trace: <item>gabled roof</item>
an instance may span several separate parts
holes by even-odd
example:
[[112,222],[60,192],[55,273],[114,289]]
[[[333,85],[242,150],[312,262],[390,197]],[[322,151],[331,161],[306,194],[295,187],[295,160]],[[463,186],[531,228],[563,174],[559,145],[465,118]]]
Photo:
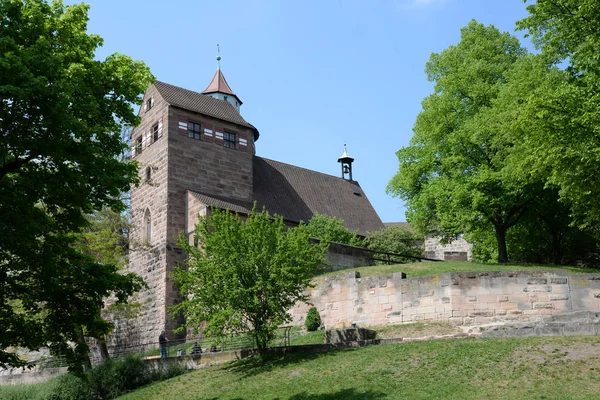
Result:
[[206,89],[201,94],[209,94],[218,92],[231,95],[236,97],[240,104],[242,104],[241,100],[238,97],[232,90],[228,84],[223,74],[220,69],[217,69],[216,73]]
[[[263,158],[255,156],[253,160],[253,184],[254,188],[253,201],[257,201],[258,211],[264,207],[272,214],[281,215],[286,221],[297,222],[303,221],[307,222],[317,213],[339,218],[344,220],[344,225],[351,231],[364,236],[369,232],[381,230],[384,226],[382,222],[357,182],[350,182],[341,178]],[[243,214],[247,214],[251,212],[254,203],[190,190],[193,196],[207,205]]]
[[256,141],[259,135],[258,130],[244,119],[235,108],[233,105],[228,102],[213,98],[200,93],[165,83],[158,80],[154,85],[166,102],[173,106],[177,107],[234,123],[241,126],[250,128],[254,130],[254,140]]
[[255,156],[253,164],[253,195],[260,209],[264,206],[270,213],[280,215],[287,220],[308,222],[313,215],[317,213],[339,218],[344,220],[344,224],[349,230],[362,235],[382,229],[384,226],[365,194],[357,182],[350,182],[341,178],[268,159]]

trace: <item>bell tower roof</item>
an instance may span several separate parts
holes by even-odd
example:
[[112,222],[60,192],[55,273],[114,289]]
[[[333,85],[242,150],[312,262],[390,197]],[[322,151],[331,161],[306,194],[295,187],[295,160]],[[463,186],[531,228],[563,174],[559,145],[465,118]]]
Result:
[[211,81],[205,90],[200,93],[207,95],[212,95],[216,94],[216,96],[211,96],[218,98],[222,100],[227,101],[230,96],[235,98],[238,104],[236,104],[236,108],[239,112],[239,106],[241,106],[242,102],[239,98],[233,91],[228,84],[220,68],[220,59],[221,61],[219,45],[217,45],[218,52],[217,59],[217,70],[214,75]]

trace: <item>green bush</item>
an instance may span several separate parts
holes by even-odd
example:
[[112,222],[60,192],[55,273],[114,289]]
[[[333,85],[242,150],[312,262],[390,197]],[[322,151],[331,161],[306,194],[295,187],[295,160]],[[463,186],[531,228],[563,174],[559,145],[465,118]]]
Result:
[[315,331],[320,328],[321,323],[321,319],[319,313],[316,308],[316,307],[313,306],[308,310],[305,322],[305,326],[308,331]]
[[110,360],[94,368],[81,378],[68,374],[52,379],[45,383],[7,387],[0,387],[0,399],[5,400],[104,400],[113,399],[123,394],[155,381],[165,380],[185,373],[185,367],[178,365],[170,365],[164,369],[153,369],[138,356],[127,356],[119,359]]

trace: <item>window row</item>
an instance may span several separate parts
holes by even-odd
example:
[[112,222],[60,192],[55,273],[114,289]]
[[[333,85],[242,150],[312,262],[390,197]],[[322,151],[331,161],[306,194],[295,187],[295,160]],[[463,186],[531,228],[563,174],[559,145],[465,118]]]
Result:
[[[189,121],[179,121],[179,129],[182,134],[187,133],[188,138],[191,138],[197,140],[202,140],[202,134],[204,134],[206,140],[212,141],[213,133],[212,129],[205,128],[203,131],[200,123]],[[232,132],[218,132],[214,132],[214,138],[223,142],[223,146],[229,148],[234,149],[238,149],[238,141],[237,134]],[[239,145],[243,147],[247,145],[247,140],[243,138],[239,138]]]
[[163,123],[161,119],[153,125],[149,131],[143,132],[141,136],[138,137],[133,140],[132,153],[132,157],[135,157],[143,152],[143,150],[155,143],[158,139],[162,137],[163,133]]

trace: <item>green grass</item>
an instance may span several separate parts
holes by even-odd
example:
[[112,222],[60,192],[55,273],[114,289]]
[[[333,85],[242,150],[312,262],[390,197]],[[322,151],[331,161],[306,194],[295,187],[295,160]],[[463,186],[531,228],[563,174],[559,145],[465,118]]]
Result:
[[306,399],[326,400],[395,399],[596,399],[600,390],[600,337],[562,337],[558,338],[481,339],[455,339],[373,346],[322,353],[297,354],[274,357],[263,360],[256,358],[201,369],[142,389],[124,396],[121,400],[138,400],[175,398],[179,400],[196,399],[216,400],[263,399],[295,400]]
[[498,271],[506,271],[527,270],[534,271],[554,269],[564,269],[573,274],[582,273],[593,273],[600,272],[600,270],[596,269],[572,266],[532,265],[504,264],[483,264],[471,262],[447,261],[442,262],[418,262],[402,264],[368,266],[325,273],[319,276],[328,276],[355,271],[360,272],[361,277],[365,277],[390,274],[397,272],[405,272],[408,278],[448,273],[457,272],[475,272]]

